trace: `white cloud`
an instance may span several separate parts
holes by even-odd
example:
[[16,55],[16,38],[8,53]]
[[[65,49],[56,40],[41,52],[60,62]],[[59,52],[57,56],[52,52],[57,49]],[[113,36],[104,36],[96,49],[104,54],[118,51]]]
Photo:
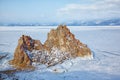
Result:
[[99,19],[108,18],[112,18],[119,17],[120,19],[120,0],[102,0],[100,1],[94,0],[95,2],[96,3],[88,4],[69,4],[64,7],[60,9],[58,9],[57,14],[59,17],[64,17],[69,20],[70,19],[81,19],[79,20],[83,19],[81,20],[92,19]]

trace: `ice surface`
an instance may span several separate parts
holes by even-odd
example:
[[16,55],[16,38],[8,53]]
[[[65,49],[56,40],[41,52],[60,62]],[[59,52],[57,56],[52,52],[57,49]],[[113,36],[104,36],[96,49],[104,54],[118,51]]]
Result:
[[[15,73],[14,76],[8,76],[4,74],[0,74],[0,78],[4,78],[3,77],[7,80],[11,80],[15,78],[17,78],[20,80],[120,80],[120,36],[120,27],[112,26],[106,26],[88,27],[74,26],[69,26],[70,29],[73,34],[75,34],[75,37],[85,44],[92,50],[93,56],[84,58],[78,58],[67,60],[61,64],[58,64],[54,66],[48,67],[47,67],[44,65],[35,64],[36,68],[34,71],[24,71]],[[51,28],[55,28],[58,26],[40,26],[36,27],[0,27],[0,55],[7,54],[9,55],[0,61],[0,71],[11,69],[11,67],[8,63],[8,59],[9,60],[13,58],[13,53],[17,45],[17,42],[19,38],[22,34],[29,35],[34,39],[42,40],[41,41],[43,44],[47,37],[47,34],[50,30]]]

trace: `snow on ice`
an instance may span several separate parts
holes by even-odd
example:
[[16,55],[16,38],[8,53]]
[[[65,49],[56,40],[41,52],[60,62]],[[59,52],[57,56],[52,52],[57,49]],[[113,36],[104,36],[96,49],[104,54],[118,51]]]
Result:
[[[47,33],[51,30],[49,29],[54,28],[56,27],[49,26],[47,27],[41,26],[39,27],[31,27],[30,29],[26,27],[18,27],[20,28],[14,27],[0,27],[0,55],[7,54],[8,54],[8,56],[0,60],[0,79],[9,80],[17,79],[22,80],[99,80],[120,80],[120,36],[120,27],[114,27],[109,26],[101,27],[100,26],[96,27],[77,27],[79,26],[73,27],[71,26],[69,27],[72,33],[74,33],[77,39],[82,40],[80,41],[88,45],[92,51],[93,55],[94,56],[88,57],[71,59],[66,60],[62,63],[60,63],[54,66],[48,67],[46,65],[40,64],[32,64],[36,66],[36,69],[33,71],[23,71],[17,72],[12,75],[10,75],[2,74],[1,71],[12,69],[11,65],[8,64],[8,62],[11,58],[12,60],[14,50],[17,44],[17,41],[22,34],[29,35],[33,37],[35,39],[41,40],[42,42],[43,43],[46,39]],[[56,56],[60,54],[58,54],[59,50],[53,49],[54,50],[58,51],[54,53],[57,55]],[[54,60],[57,61],[57,58]]]

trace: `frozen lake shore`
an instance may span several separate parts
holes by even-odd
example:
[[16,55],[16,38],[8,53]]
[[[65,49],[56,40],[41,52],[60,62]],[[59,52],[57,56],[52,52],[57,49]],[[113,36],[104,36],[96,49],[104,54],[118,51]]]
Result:
[[[20,80],[63,80],[99,80],[97,79],[104,80],[119,80],[120,78],[120,41],[120,27],[118,26],[106,26],[90,27],[72,26],[68,26],[68,27],[73,34],[75,34],[75,37],[81,41],[82,42],[88,45],[88,46],[92,51],[94,57],[93,59],[83,58],[85,59],[80,58],[72,59],[73,60],[68,60],[61,64],[54,66],[48,68],[43,65],[36,65],[37,69],[35,71],[25,72],[17,72],[14,77],[18,78]],[[29,27],[0,27],[0,55],[8,54],[8,56],[1,60],[0,61],[0,71],[5,71],[3,70],[11,69],[11,67],[8,63],[8,60],[12,59],[14,51],[17,45],[17,42],[19,38],[22,34],[29,35],[33,38],[36,39],[41,40],[42,44],[46,39],[47,38],[47,34],[52,28],[56,28],[58,26],[45,26],[31,27],[27,26]],[[7,77],[4,79],[8,80],[13,78],[13,76],[11,77],[3,75],[0,76],[5,77]]]

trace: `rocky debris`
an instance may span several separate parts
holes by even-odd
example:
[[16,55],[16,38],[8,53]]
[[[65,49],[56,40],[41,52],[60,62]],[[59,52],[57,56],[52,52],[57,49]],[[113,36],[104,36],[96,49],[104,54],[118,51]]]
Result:
[[35,40],[30,37],[31,36],[26,36],[24,35],[19,39],[17,47],[14,54],[14,59],[10,61],[10,64],[14,65],[15,67],[19,69],[20,67],[20,69],[31,68],[33,62],[38,63],[44,64],[48,66],[48,67],[62,62],[67,59],[71,58],[80,57],[89,56],[91,55],[91,51],[90,50],[86,45],[82,43],[78,40],[75,37],[66,26],[61,25],[56,29],[52,29],[48,34],[47,40],[45,41],[44,46],[39,40]]

